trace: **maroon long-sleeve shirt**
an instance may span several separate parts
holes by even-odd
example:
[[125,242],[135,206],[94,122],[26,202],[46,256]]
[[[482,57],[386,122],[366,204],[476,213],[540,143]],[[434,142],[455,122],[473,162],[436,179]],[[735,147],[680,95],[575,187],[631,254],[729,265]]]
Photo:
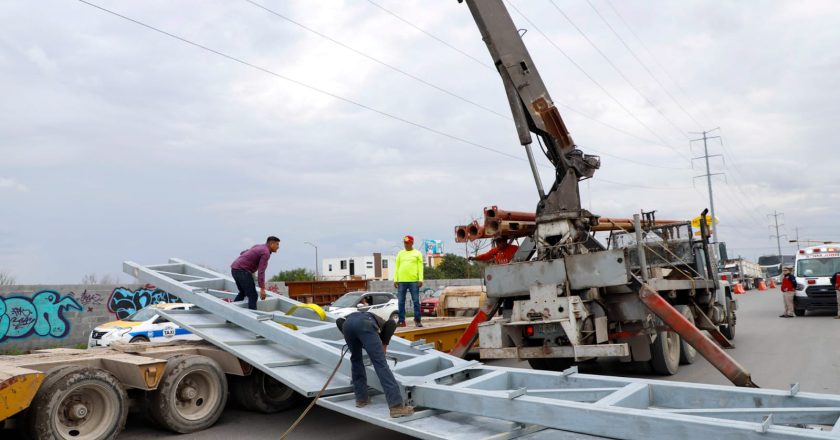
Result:
[[265,273],[271,253],[267,244],[257,244],[247,250],[243,251],[237,259],[232,263],[231,268],[245,270],[252,273],[257,271],[258,275],[257,279],[259,288],[265,288]]

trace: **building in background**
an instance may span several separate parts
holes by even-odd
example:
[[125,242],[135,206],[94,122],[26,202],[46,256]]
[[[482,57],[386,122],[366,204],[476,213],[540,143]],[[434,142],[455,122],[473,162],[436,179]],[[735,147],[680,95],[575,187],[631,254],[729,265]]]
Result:
[[442,260],[443,254],[443,244],[442,240],[433,240],[427,239],[423,241],[423,252],[425,259],[425,264],[430,267],[435,268],[439,265]]
[[393,255],[383,255],[380,253],[373,253],[372,255],[366,256],[335,258],[325,258],[322,262],[322,278],[327,280],[351,279],[356,278],[360,279],[391,280],[393,279],[395,261],[396,257]]

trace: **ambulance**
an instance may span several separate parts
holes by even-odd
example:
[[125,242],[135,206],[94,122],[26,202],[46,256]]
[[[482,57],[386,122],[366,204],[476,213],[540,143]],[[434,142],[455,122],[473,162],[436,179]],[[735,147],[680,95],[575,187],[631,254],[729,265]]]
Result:
[[797,283],[794,299],[794,312],[796,316],[804,316],[808,310],[818,310],[836,312],[838,307],[836,291],[830,280],[835,273],[840,272],[840,243],[832,243],[800,249],[796,255],[794,273]]
[[115,342],[153,342],[179,340],[200,340],[201,338],[169,321],[158,313],[161,310],[189,310],[194,305],[183,303],[160,303],[148,306],[123,319],[106,323],[95,328],[91,333],[88,345],[90,347],[105,347]]

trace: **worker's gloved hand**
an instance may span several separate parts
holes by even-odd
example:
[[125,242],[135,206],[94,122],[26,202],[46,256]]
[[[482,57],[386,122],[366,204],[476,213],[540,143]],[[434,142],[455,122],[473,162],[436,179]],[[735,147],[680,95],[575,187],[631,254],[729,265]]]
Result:
[[261,300],[265,300],[266,299],[266,295],[265,290],[264,288],[260,288],[260,292],[259,295]]
[[394,282],[393,284],[396,289],[398,286],[398,282]]
[[418,286],[419,288],[423,287],[423,281],[419,281],[418,284]]
[[388,345],[387,344],[383,344],[383,349],[384,353],[388,353],[387,352]]

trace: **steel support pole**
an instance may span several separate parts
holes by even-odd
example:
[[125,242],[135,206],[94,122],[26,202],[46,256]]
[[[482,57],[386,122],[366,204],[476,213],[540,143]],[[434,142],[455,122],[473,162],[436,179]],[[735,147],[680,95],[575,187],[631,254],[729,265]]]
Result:
[[541,200],[545,199],[545,194],[544,189],[534,157],[532,151],[531,144],[524,145],[528,159],[530,167],[532,171],[538,191]]
[[643,280],[646,281],[649,279],[648,266],[647,268],[646,256],[641,225],[640,214],[634,214],[633,218],[637,247],[641,275]]

